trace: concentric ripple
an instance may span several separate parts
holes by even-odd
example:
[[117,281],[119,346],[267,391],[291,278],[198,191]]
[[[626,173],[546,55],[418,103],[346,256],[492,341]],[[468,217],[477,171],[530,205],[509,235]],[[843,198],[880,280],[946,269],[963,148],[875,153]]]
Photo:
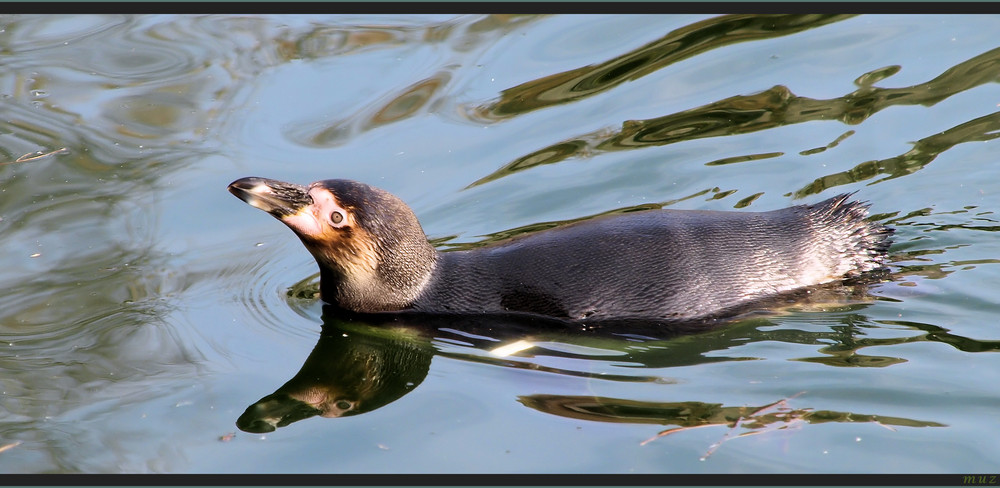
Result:
[[256,243],[253,251],[235,254],[229,249],[224,257],[206,258],[192,264],[192,267],[201,268],[200,264],[207,262],[229,262],[226,266],[216,272],[209,272],[205,275],[214,275],[212,286],[230,290],[228,294],[236,304],[234,308],[239,314],[235,319],[249,327],[261,326],[282,335],[313,339],[321,321],[321,303],[315,298],[290,296],[290,289],[300,280],[307,279],[315,270],[315,264],[306,253],[296,254],[295,242],[278,241],[273,243]]

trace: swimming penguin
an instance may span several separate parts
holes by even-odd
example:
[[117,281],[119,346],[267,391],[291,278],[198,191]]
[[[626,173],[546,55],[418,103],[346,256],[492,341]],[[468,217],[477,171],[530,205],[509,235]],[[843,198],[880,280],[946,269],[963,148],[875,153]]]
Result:
[[883,268],[892,229],[865,220],[868,205],[848,201],[849,195],[840,195],[819,203],[765,212],[690,211],[657,209],[593,218],[471,250],[439,252],[429,243],[414,213],[401,199],[381,189],[351,180],[323,180],[304,186],[250,176],[233,182],[227,189],[237,197],[279,219],[294,231],[319,264],[321,299],[341,309],[355,313],[418,312],[441,314],[535,314],[563,320],[588,322],[630,319],[669,322],[705,321],[727,316],[756,301],[806,287],[831,282]]

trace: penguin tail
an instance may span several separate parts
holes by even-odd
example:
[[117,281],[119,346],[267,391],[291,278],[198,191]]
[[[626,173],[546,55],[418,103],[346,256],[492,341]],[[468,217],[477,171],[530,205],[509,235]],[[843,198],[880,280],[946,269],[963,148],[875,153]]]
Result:
[[870,271],[885,270],[888,250],[892,243],[893,229],[869,218],[870,203],[863,201],[849,200],[855,193],[845,193],[816,204],[808,206],[817,234],[839,253],[848,267],[844,274],[849,277]]

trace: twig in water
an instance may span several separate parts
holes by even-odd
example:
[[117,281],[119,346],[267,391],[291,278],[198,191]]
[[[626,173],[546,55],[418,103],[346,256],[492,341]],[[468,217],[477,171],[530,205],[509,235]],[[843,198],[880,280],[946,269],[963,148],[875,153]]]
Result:
[[50,156],[58,154],[68,153],[70,151],[64,147],[62,148],[45,153],[38,151],[34,153],[29,153],[21,156],[14,161],[0,162],[0,166],[4,165],[35,161]]
[[[741,415],[733,423],[722,438],[710,446],[707,451],[700,459],[704,461],[711,455],[725,442],[735,438],[758,434],[787,428],[801,424],[803,420],[798,412],[789,410],[788,401],[805,393],[803,391],[759,408],[747,415]],[[748,427],[754,430],[733,435],[744,425],[745,421],[758,420],[759,416],[776,411],[785,413],[784,417],[779,419],[780,423],[777,427],[768,425],[761,427]],[[645,445],[657,439],[675,433],[703,427],[725,426],[725,423],[707,423],[699,425],[672,428],[662,431],[656,435],[641,442],[640,445]]]
[[713,424],[709,423],[707,424],[697,425],[693,426],[679,427],[665,430],[660,432],[656,435],[641,442],[640,446],[644,445],[657,439],[678,432],[690,430],[699,428],[704,427],[714,427],[723,425],[725,424]]
[[21,444],[23,442],[19,441],[15,441],[15,442],[0,446],[0,453],[15,447]]
[[[724,442],[733,439],[732,435],[742,424],[745,419],[753,419],[758,416],[768,413],[773,409],[780,411],[784,410],[788,410],[788,401],[805,393],[805,390],[773,403],[762,407],[756,410],[749,415],[739,417],[734,424],[719,441],[711,445],[703,456],[699,460],[704,461],[718,449]],[[758,434],[788,427],[793,422],[797,423],[800,419],[796,416],[790,415],[791,419],[784,419],[785,424],[776,429],[767,425],[763,429],[743,433],[736,436],[739,437]]]

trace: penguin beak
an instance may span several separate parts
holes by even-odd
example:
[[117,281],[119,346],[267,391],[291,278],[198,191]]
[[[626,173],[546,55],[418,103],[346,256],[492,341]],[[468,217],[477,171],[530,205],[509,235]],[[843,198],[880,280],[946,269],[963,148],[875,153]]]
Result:
[[305,207],[313,203],[313,199],[308,193],[308,187],[265,178],[255,177],[245,177],[232,182],[228,187],[229,192],[250,205],[266,212],[279,219],[299,213]]

